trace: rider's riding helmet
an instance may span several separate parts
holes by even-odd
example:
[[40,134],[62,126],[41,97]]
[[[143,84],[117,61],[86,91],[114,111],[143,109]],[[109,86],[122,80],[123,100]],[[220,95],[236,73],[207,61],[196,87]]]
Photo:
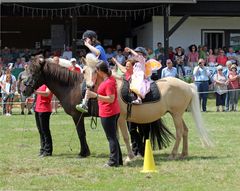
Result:
[[97,39],[97,35],[96,32],[91,30],[88,30],[84,32],[82,36],[82,39],[89,38],[92,40],[93,38]]
[[148,54],[145,48],[143,47],[138,47],[134,49],[135,52],[139,52],[146,56],[148,55]]

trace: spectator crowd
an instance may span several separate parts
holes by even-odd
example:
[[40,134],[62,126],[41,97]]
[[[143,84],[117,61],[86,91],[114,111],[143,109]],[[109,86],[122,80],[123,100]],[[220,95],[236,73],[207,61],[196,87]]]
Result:
[[[180,46],[175,48],[170,47],[168,51],[168,55],[164,55],[164,49],[161,42],[158,42],[155,50],[146,47],[147,53],[147,60],[151,59],[155,59],[161,63],[163,67],[160,70],[152,71],[151,79],[155,80],[170,76],[180,78],[186,81],[193,82],[196,84],[200,97],[202,111],[207,111],[207,100],[209,90],[213,90],[216,98],[216,111],[237,111],[237,106],[239,97],[240,81],[240,50],[234,51],[233,47],[223,47],[216,49],[210,49],[206,46],[196,46],[194,43],[185,49]],[[22,87],[25,79],[28,66],[31,62],[31,56],[41,51],[40,50],[30,49],[25,49],[21,50],[14,48],[5,47],[1,49],[0,58],[0,71],[1,105],[3,109],[3,114],[9,116],[11,115],[12,105],[16,92],[20,95],[21,101],[21,114],[24,114],[24,109],[26,106],[29,114],[31,114],[30,106],[28,101],[22,94]],[[82,58],[86,56],[87,50],[85,49],[81,49],[77,51],[76,58],[73,58],[73,54],[70,47],[66,47],[66,50],[46,51],[42,52],[45,57],[51,57],[58,62],[59,58],[68,59],[70,64],[69,70],[80,72],[83,65]],[[113,58],[120,64],[124,66],[129,57],[129,54],[119,43],[115,48],[111,47],[106,47],[106,56],[109,63],[110,67],[115,68],[119,72],[118,67],[113,60]]]

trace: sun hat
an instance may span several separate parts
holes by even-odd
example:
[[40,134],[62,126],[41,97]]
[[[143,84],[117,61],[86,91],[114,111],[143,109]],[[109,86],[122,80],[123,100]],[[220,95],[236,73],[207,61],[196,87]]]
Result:
[[232,70],[234,68],[237,69],[237,67],[234,63],[231,67]]
[[222,65],[218,65],[217,68],[217,70],[223,70],[223,69]]
[[232,62],[230,60],[226,62],[227,67],[228,65],[232,65]]
[[70,61],[71,62],[76,62],[76,59],[75,58],[71,58]]

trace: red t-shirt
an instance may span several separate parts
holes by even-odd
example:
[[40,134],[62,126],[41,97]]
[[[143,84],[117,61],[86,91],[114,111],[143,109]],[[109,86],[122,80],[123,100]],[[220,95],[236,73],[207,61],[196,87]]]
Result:
[[[51,102],[53,94],[51,93],[50,92],[49,96],[45,97],[46,96],[37,95],[36,104],[35,111],[38,112],[52,112],[52,107]],[[43,86],[39,87],[37,91],[46,91],[47,87],[46,85],[41,85]]]
[[[238,78],[233,81],[229,81],[229,85],[230,89],[238,89],[239,87],[239,79]],[[229,76],[231,76],[231,78],[236,76],[238,74],[231,72],[230,72]]]
[[223,66],[226,66],[227,58],[226,56],[218,56],[217,59],[217,63]]
[[115,95],[115,98],[113,103],[109,103],[105,102],[99,100],[98,102],[99,108],[99,116],[102,117],[109,117],[120,113],[120,107],[118,102],[117,91],[117,86],[115,78],[111,76],[103,82],[102,82],[98,88],[97,94],[104,96]]

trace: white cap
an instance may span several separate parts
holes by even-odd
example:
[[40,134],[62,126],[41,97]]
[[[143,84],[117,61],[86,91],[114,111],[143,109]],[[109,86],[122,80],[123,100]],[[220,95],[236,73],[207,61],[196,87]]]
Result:
[[223,69],[222,65],[218,65],[217,68],[217,70],[223,70]]
[[71,58],[70,61],[71,62],[76,62],[76,59],[75,58]]
[[226,62],[227,67],[228,65],[232,65],[232,62],[230,60]]

